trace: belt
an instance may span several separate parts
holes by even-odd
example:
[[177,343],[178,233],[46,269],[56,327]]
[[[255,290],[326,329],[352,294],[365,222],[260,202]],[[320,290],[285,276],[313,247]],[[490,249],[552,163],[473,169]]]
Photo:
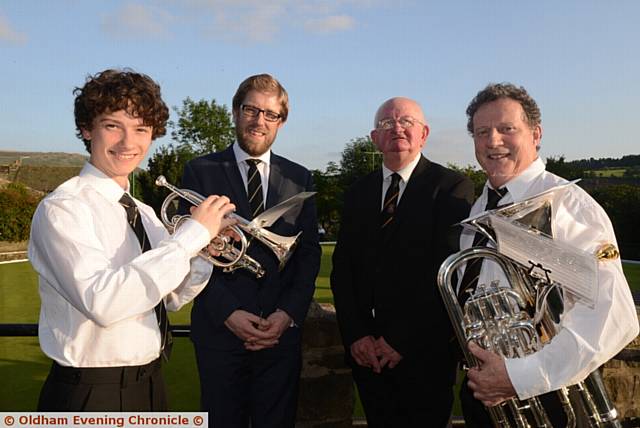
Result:
[[82,368],[61,366],[57,362],[53,362],[51,370],[51,374],[55,380],[73,384],[119,384],[123,387],[130,383],[141,382],[149,378],[159,371],[161,367],[161,360],[159,358],[149,363],[139,366],[105,367],[98,367]]

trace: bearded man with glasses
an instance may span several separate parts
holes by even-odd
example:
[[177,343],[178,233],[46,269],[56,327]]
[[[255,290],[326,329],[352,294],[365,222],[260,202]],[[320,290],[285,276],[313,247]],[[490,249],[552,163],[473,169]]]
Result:
[[[278,260],[267,247],[256,241],[247,250],[248,254],[260,263],[266,273],[260,278],[243,268],[229,273],[218,272],[216,280],[210,282],[195,303],[192,311],[191,326],[200,377],[202,410],[208,411],[211,427],[294,428],[301,366],[301,330],[314,290],[320,263],[316,207],[314,197],[306,200],[301,210],[287,212],[268,229],[282,236],[292,236],[302,232],[298,247],[282,270],[278,270]],[[313,190],[312,176],[307,169],[272,152],[271,147],[288,116],[288,94],[276,79],[266,73],[250,77],[241,83],[233,99],[232,110],[237,142],[223,151],[209,154],[191,161],[185,167],[182,185],[203,195],[215,194],[226,195],[236,204],[237,214],[246,219],[252,219],[263,211],[301,192]]]
[[337,245],[334,251],[331,281],[338,321],[346,352],[347,362],[352,368],[369,427],[446,427],[450,416],[456,372],[455,343],[447,314],[437,290],[436,277],[440,265],[448,255],[458,250],[459,229],[451,226],[467,217],[473,198],[473,185],[468,178],[426,159],[421,153],[430,131],[419,103],[407,98],[392,98],[381,105],[376,114],[371,138],[383,157],[383,167],[355,182],[346,194]]

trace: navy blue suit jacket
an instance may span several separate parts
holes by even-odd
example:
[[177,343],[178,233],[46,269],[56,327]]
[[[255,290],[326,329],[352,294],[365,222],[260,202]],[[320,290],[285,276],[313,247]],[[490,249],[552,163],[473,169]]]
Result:
[[[279,235],[290,236],[302,232],[299,245],[283,270],[279,272],[277,257],[264,245],[256,239],[249,247],[248,254],[259,262],[266,271],[265,275],[259,279],[245,269],[239,269],[231,273],[225,273],[216,268],[207,286],[195,299],[191,320],[192,339],[196,345],[217,349],[227,350],[244,348],[242,342],[223,323],[234,310],[241,309],[266,318],[278,308],[290,315],[298,326],[302,325],[315,289],[315,279],[319,270],[321,252],[318,240],[318,229],[315,197],[306,200],[300,209],[289,211],[267,229]],[[205,196],[213,194],[228,196],[236,206],[236,213],[247,220],[251,219],[248,198],[232,148],[209,154],[190,161],[185,167],[181,187],[193,190]],[[300,192],[314,190],[312,176],[307,169],[272,152],[271,157],[269,182],[265,205],[267,209]],[[279,339],[279,347],[301,341],[301,328],[288,328]]]

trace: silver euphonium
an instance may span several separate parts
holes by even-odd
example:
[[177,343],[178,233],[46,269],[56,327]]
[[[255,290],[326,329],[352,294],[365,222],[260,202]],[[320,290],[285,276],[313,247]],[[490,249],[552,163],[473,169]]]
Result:
[[[581,255],[571,254],[568,248],[548,250],[552,234],[553,200],[561,195],[567,186],[561,186],[522,202],[493,210],[465,220],[461,223],[484,234],[499,248],[473,247],[449,256],[440,267],[437,283],[467,365],[474,368],[479,363],[466,347],[471,341],[506,358],[520,358],[537,351],[558,333],[559,316],[563,308],[563,293],[571,293],[589,305],[589,290],[559,284],[553,275],[562,267],[556,266],[552,269],[545,265],[551,259],[573,258],[579,265]],[[607,395],[600,373],[597,369],[583,381],[555,391],[567,418],[567,427],[583,426],[598,427],[620,427],[617,412]],[[510,399],[496,406],[486,408],[495,427],[552,427],[547,414],[538,397],[525,400]],[[460,306],[453,282],[456,270],[474,259],[495,263],[507,278],[508,284],[500,284],[497,279],[488,284],[478,284],[464,305]],[[523,256],[510,256],[516,252],[502,248],[492,233],[499,234],[495,227],[505,224],[504,235],[512,234],[510,244],[516,245]],[[619,254],[613,245],[605,245],[593,258],[595,262],[616,258]],[[545,259],[545,247],[547,252],[557,252]]]
[[[271,250],[278,260],[280,270],[285,266],[297,245],[301,232],[294,236],[286,237],[268,231],[265,227],[269,226],[284,213],[314,193],[304,192],[264,212],[251,222],[234,213],[227,215],[238,222],[230,227],[240,239],[237,243],[232,237],[222,233],[212,239],[209,245],[221,255],[213,258],[206,247],[200,251],[199,256],[228,272],[241,268],[249,270],[258,278],[262,277],[265,272],[260,263],[246,253],[251,241],[246,238],[247,234],[261,242]],[[168,183],[165,177],[160,174],[155,181],[156,185],[168,188],[171,192],[163,202],[160,213],[161,219],[167,228],[172,232],[178,228],[191,215],[174,215],[170,217],[169,208],[176,198],[181,198],[195,206],[200,205],[206,198],[194,191],[187,189],[180,189]]]

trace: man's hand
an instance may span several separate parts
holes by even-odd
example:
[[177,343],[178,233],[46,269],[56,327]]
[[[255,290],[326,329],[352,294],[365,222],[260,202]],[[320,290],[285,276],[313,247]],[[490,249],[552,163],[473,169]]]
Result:
[[265,340],[269,341],[272,340],[272,335],[267,332],[269,327],[269,322],[256,315],[243,310],[236,310],[224,321],[225,326],[230,329],[233,333],[245,343],[249,342],[254,343],[258,341]]
[[376,373],[381,373],[381,367],[376,350],[376,340],[370,335],[361,338],[352,343],[350,347],[351,354],[358,365],[365,367],[369,367]]
[[387,343],[383,336],[381,336],[375,341],[376,351],[376,355],[380,357],[380,369],[384,368],[388,364],[388,369],[393,369],[400,361],[404,357],[400,354]]
[[258,339],[244,342],[245,349],[255,351],[264,349],[275,346],[279,341],[280,337],[291,324],[291,317],[285,312],[281,310],[277,310],[270,315],[257,326],[264,334],[268,335],[268,337],[263,339]]
[[468,386],[474,393],[474,397],[479,400],[486,406],[494,406],[506,400],[515,396],[516,392],[511,382],[507,372],[505,363],[502,357],[492,352],[483,349],[475,343],[471,342],[468,347],[469,351],[479,360],[479,366],[472,368],[468,371]]

